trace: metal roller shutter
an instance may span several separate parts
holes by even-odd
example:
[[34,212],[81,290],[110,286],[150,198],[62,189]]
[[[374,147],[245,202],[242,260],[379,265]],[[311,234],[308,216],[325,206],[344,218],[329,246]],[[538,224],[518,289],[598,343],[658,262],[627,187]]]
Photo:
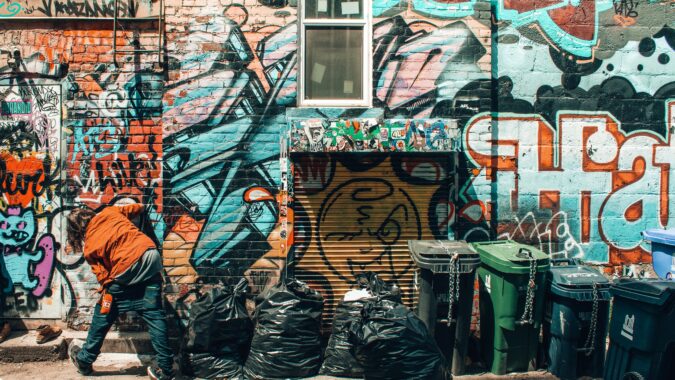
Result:
[[294,172],[294,238],[296,262],[295,271],[296,277],[322,292],[326,300],[324,315],[324,327],[329,328],[337,304],[354,283],[354,274],[366,271],[377,272],[385,281],[393,281],[401,288],[405,305],[412,306],[415,294],[413,265],[408,252],[407,241],[411,239],[430,239],[445,238],[454,217],[454,209],[448,199],[455,187],[454,156],[448,153],[443,155],[378,153],[374,154],[317,154],[292,156]]

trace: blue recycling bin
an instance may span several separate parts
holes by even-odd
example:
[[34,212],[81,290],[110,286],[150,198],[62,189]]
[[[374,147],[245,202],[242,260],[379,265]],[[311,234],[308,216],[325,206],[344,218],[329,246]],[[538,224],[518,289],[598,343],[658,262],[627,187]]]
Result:
[[643,238],[651,243],[652,253],[653,268],[659,278],[673,281],[675,274],[675,228],[665,230],[663,229],[650,229],[643,232]]

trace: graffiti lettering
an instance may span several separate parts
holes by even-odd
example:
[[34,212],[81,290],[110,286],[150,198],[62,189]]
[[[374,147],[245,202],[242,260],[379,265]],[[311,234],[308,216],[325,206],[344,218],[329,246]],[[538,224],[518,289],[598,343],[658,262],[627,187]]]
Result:
[[[536,210],[537,215],[547,215],[549,219],[561,210],[575,217],[567,217],[566,229],[572,236],[563,241],[576,241],[588,261],[606,262],[618,255],[640,255],[645,252],[640,246],[641,241],[640,232],[654,226],[666,227],[675,222],[675,208],[670,197],[673,192],[673,169],[675,165],[675,146],[672,126],[668,125],[669,136],[663,137],[649,131],[623,132],[617,120],[607,113],[559,113],[556,129],[538,116],[515,116],[500,115],[496,121],[498,126],[494,136],[490,130],[494,124],[489,116],[480,116],[471,120],[464,133],[467,157],[480,169],[468,182],[476,196],[464,195],[466,200],[475,199],[485,202],[492,202],[490,194],[496,191],[500,194],[496,201],[498,220],[505,220],[524,211]],[[668,105],[668,119],[670,124],[675,105],[672,101]],[[487,139],[480,137],[485,135],[494,137]]]
[[30,8],[35,10],[29,13],[25,12],[31,16],[62,17],[114,17],[116,12],[118,17],[135,17],[147,12],[147,5],[140,7],[145,2],[137,2],[120,0],[117,13],[114,6],[114,1],[109,0],[22,0],[26,2],[26,8]]
[[89,127],[80,127],[74,128],[74,135],[73,137],[75,144],[71,161],[72,163],[81,152],[81,158],[86,158],[93,154],[95,158],[101,158],[119,151],[125,142],[127,133],[124,127],[119,125],[115,119],[89,119],[85,122]]
[[614,0],[614,8],[615,14],[625,17],[634,17],[632,18],[638,17],[637,6],[638,8],[639,3],[638,1],[628,0]]
[[45,177],[43,166],[43,162],[31,157],[19,161],[15,160],[13,156],[6,154],[0,157],[0,192],[4,194],[6,198],[16,199],[18,202],[12,202],[8,199],[11,204],[26,204],[34,197],[42,195],[47,185],[49,184]]
[[0,115],[8,115],[31,114],[31,102],[15,101],[9,101],[11,102],[2,101],[0,104]]

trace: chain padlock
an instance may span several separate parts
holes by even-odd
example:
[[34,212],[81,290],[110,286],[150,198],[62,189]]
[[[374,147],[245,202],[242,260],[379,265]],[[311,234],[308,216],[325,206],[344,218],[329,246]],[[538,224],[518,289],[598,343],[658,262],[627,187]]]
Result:
[[526,251],[528,255],[529,261],[529,278],[527,287],[526,291],[526,295],[525,306],[523,314],[520,319],[517,323],[521,325],[528,324],[534,325],[533,311],[534,313],[533,307],[535,292],[536,285],[535,281],[536,271],[536,260],[534,256],[531,251]]
[[593,352],[595,348],[595,343],[597,331],[597,324],[599,304],[599,298],[597,286],[597,283],[593,283],[593,292],[592,294],[593,300],[591,318],[589,329],[589,333],[587,337],[586,341],[584,345],[585,355],[590,356]]
[[450,258],[450,264],[448,270],[449,275],[448,280],[448,302],[447,325],[450,326],[452,322],[453,313],[452,313],[454,301],[459,299],[459,274],[460,270],[459,265],[459,254],[455,253],[451,255],[447,247],[443,247]]

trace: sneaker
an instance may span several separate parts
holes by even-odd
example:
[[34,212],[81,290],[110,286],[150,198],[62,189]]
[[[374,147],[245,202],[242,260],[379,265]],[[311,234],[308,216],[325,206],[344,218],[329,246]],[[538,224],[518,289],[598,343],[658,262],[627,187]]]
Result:
[[82,348],[76,341],[72,341],[70,345],[68,351],[69,356],[71,361],[81,375],[87,376],[93,373],[93,369],[92,364],[81,362],[77,357]]
[[2,327],[0,329],[0,343],[4,341],[8,338],[11,333],[11,327],[9,323],[8,322],[4,322],[2,325]]
[[160,368],[152,366],[148,366],[147,369],[147,373],[150,379],[153,380],[170,380],[174,379],[174,375],[169,375],[164,372]]
[[56,338],[62,334],[62,329],[54,324],[54,326],[48,325],[43,325],[37,328],[38,333],[35,341],[39,344],[43,344],[52,340]]

